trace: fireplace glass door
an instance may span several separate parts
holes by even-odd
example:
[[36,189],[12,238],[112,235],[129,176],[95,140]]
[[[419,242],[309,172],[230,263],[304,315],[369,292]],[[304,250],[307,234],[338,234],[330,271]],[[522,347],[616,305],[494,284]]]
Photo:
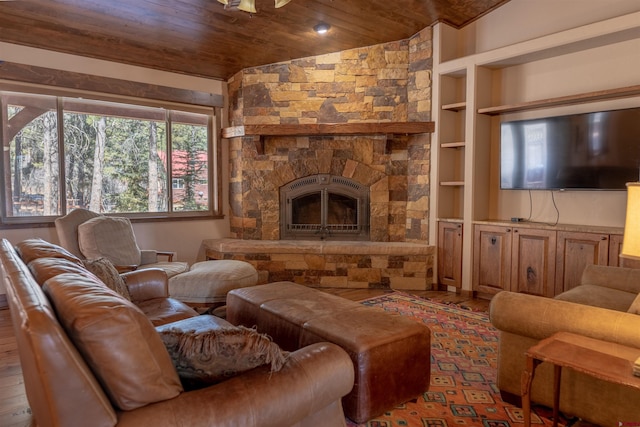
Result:
[[282,220],[281,235],[283,239],[297,238],[339,240],[368,240],[368,189],[353,181],[342,177],[335,177],[328,175],[318,175],[311,177],[306,177],[289,184],[281,189],[281,216]]

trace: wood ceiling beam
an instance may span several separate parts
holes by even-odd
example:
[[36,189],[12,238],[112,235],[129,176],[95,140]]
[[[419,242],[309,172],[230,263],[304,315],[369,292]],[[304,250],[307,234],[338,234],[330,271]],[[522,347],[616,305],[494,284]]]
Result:
[[224,102],[223,96],[211,93],[129,81],[118,79],[47,68],[7,62],[0,62],[0,79],[3,80],[77,90],[82,91],[132,97],[177,103],[209,107],[222,107]]

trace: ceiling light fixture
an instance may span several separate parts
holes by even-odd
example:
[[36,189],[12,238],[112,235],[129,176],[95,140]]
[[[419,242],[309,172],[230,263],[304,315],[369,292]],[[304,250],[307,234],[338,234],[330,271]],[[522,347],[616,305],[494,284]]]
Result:
[[[257,13],[255,5],[255,0],[219,0],[217,1],[225,5],[225,9],[230,10],[239,10],[244,11],[250,13]],[[279,8],[284,6],[292,0],[275,0],[275,8]]]
[[314,31],[318,33],[319,34],[325,34],[329,31],[330,27],[330,25],[325,23],[320,23],[315,26],[314,27]]

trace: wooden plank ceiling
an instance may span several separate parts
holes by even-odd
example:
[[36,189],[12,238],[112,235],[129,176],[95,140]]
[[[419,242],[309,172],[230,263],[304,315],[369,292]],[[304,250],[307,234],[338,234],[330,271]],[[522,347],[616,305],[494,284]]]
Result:
[[[503,0],[294,0],[282,8],[274,9],[274,0],[256,0],[257,14],[227,10],[217,0],[0,0],[0,41],[185,74],[225,80],[245,68],[404,39],[437,22],[445,22],[455,27],[461,27],[507,2]],[[328,34],[319,37],[312,28],[321,21],[332,25]]]

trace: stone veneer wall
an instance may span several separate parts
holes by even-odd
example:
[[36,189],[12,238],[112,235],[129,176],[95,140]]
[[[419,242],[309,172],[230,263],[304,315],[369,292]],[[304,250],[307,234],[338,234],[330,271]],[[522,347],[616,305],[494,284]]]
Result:
[[[318,173],[329,173],[350,178],[371,188],[371,241],[404,241],[427,242],[428,234],[430,136],[330,136],[304,137],[267,137],[261,146],[253,136],[238,137],[230,139],[230,214],[232,237],[240,239],[279,240],[279,187],[297,178]],[[243,70],[229,81],[229,117],[231,126],[254,124],[281,124],[426,121],[431,120],[431,28],[427,28],[410,39]]]

